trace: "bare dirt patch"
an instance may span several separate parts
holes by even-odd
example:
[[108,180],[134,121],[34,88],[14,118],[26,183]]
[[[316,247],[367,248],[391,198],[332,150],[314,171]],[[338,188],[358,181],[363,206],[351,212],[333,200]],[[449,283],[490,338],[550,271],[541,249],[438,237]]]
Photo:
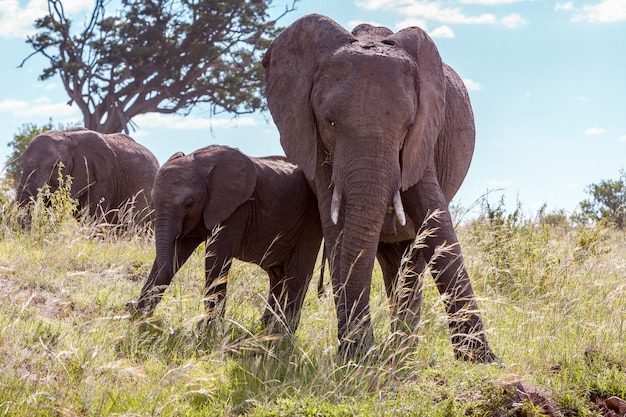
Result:
[[0,276],[0,299],[15,305],[21,305],[22,310],[30,309],[37,315],[49,318],[65,317],[73,308],[72,303],[47,290],[30,288],[5,276]]

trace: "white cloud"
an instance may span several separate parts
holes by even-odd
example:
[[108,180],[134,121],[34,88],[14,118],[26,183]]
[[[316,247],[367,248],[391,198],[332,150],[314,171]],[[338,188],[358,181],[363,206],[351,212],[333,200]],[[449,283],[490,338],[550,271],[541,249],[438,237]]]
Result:
[[512,4],[519,2],[523,0],[461,0],[460,3],[465,4],[491,5],[495,5]]
[[[422,0],[362,0],[356,2],[356,6],[369,10],[389,10],[401,15],[406,18],[395,26],[399,29],[410,26],[427,27],[427,21],[433,21],[448,24],[495,24],[499,22],[509,28],[515,28],[528,22],[520,15],[515,13],[500,18],[491,13],[486,13],[471,15],[467,14],[459,7],[446,7],[443,2]],[[459,4],[466,4],[488,6],[518,3],[522,0],[461,0]],[[454,37],[454,32],[448,27],[433,32],[438,37]]]
[[564,4],[557,4],[556,10],[575,11],[575,13],[571,20],[573,22],[580,22],[585,21],[591,23],[613,23],[626,21],[626,2],[623,0],[603,0],[593,5],[585,5],[580,8],[575,8],[571,1]]
[[18,100],[7,99],[0,101],[0,112],[10,112],[12,113],[21,109],[27,108],[28,104],[26,101]]
[[487,184],[489,188],[504,188],[508,187],[512,185],[512,182],[507,180],[503,180],[491,179],[487,181]]
[[445,23],[483,24],[493,24],[497,22],[495,15],[487,13],[474,16],[468,16],[463,13],[460,8],[446,8],[437,3],[414,0],[407,4],[397,8],[398,13],[411,17],[437,21]]
[[368,10],[376,10],[392,8],[403,2],[396,0],[362,0],[355,2],[356,6]]
[[65,103],[53,103],[48,97],[41,97],[30,103],[22,100],[18,100],[6,99],[0,102],[0,112],[7,112],[14,116],[23,117],[27,117],[42,116],[52,118],[57,118],[73,116],[80,118],[78,108],[75,106],[70,106]]
[[409,27],[416,26],[422,29],[427,30],[427,24],[425,19],[417,18],[408,18],[398,22],[395,26],[396,30],[400,30]]
[[258,121],[251,117],[247,116],[241,116],[237,118],[205,118],[193,116],[167,115],[156,113],[150,113],[137,116],[133,120],[140,129],[160,128],[179,129],[208,129],[222,127],[230,128],[240,126],[251,126],[258,125]]
[[527,23],[525,19],[520,15],[515,13],[503,17],[502,20],[502,24],[507,27],[510,28],[515,28],[519,26],[523,25]]
[[4,0],[0,2],[0,37],[8,38],[13,37],[23,37],[34,31],[33,22],[39,17],[44,16],[47,10],[45,1],[41,1],[31,0],[26,6],[22,8],[17,0]]
[[589,6],[584,6],[583,9],[586,15],[586,20],[593,23],[609,23],[626,21],[626,3],[622,0],[604,0],[597,5]]
[[[47,0],[30,0],[25,6],[21,7],[19,0],[0,0],[0,37],[8,38],[13,37],[22,37],[34,33],[34,21],[48,13]],[[83,10],[91,10],[93,7],[93,0],[63,0],[63,6],[64,10],[67,15]]]
[[429,35],[433,38],[452,38],[456,37],[454,32],[450,27],[446,25],[442,25],[434,29],[433,31],[429,32]]
[[626,142],[626,135],[624,135],[620,137],[618,139],[619,142]]
[[593,127],[584,131],[584,134],[587,135],[596,135],[601,134],[605,132],[605,129],[598,127]]
[[556,11],[570,11],[574,10],[574,7],[572,2],[570,0],[569,2],[563,3],[556,3],[555,8]]
[[463,79],[463,82],[468,90],[471,91],[478,91],[482,89],[482,85],[470,79]]

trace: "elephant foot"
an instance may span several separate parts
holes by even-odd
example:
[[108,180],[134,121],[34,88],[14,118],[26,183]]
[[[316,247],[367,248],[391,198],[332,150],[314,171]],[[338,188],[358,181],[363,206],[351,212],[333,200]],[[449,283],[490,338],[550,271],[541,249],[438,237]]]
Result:
[[469,335],[457,335],[453,336],[452,341],[454,348],[455,359],[476,363],[495,364],[504,367],[504,363],[492,350],[489,346],[484,334],[477,334]]
[[261,318],[261,324],[266,332],[292,336],[294,335],[298,327],[300,318],[300,314],[291,313],[287,312],[286,314],[279,314],[267,308]]
[[152,310],[141,306],[139,301],[132,300],[125,303],[125,310],[130,313],[131,319],[135,320],[152,316]]
[[366,355],[373,345],[375,340],[371,326],[366,327],[368,328],[361,329],[357,332],[353,332],[354,337],[350,338],[346,337],[339,337],[338,358],[340,362],[344,362],[352,360],[359,360],[366,356]]
[[133,300],[129,301],[125,304],[125,310],[127,311],[133,316],[139,312],[138,303],[137,301]]
[[216,320],[210,317],[204,316],[197,321],[193,327],[193,333],[199,342],[198,346],[206,349],[214,345],[218,341],[222,340],[224,329],[223,322],[219,320]]

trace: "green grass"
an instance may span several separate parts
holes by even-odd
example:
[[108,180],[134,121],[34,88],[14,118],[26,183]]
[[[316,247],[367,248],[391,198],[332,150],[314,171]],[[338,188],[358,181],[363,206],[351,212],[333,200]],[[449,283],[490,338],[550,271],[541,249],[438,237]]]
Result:
[[254,265],[235,262],[230,276],[225,315],[208,332],[202,331],[202,254],[199,250],[178,274],[150,320],[131,322],[125,310],[125,302],[136,298],[153,261],[154,251],[150,233],[136,236],[94,232],[95,226],[79,222],[54,210],[41,215],[37,228],[22,232],[9,208],[4,206],[0,237],[0,416],[107,416],[120,415],[199,416],[528,416],[555,415],[596,416],[608,413],[601,400],[613,395],[626,397],[626,241],[623,233],[597,227],[561,227],[500,213],[495,219],[474,221],[459,228],[459,236],[489,334],[490,343],[507,367],[471,364],[454,360],[442,304],[431,279],[426,279],[422,330],[408,343],[400,344],[389,333],[389,316],[380,272],[375,270],[372,295],[372,308],[377,347],[359,362],[342,363],[336,360],[336,320],[331,296],[317,299],[315,278],[306,299],[300,328],[291,341],[262,334],[259,323],[264,307],[268,283],[265,274]]

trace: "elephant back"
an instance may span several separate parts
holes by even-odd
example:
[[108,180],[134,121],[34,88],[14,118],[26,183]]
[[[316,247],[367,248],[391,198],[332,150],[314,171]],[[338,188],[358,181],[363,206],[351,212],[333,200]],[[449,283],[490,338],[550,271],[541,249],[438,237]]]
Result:
[[148,197],[158,170],[159,166],[158,160],[151,151],[128,136],[122,133],[116,133],[106,137],[107,142],[114,149],[116,156],[119,161],[121,170],[128,169],[129,171],[127,175],[129,186],[133,190],[138,191],[142,189],[147,190]]

